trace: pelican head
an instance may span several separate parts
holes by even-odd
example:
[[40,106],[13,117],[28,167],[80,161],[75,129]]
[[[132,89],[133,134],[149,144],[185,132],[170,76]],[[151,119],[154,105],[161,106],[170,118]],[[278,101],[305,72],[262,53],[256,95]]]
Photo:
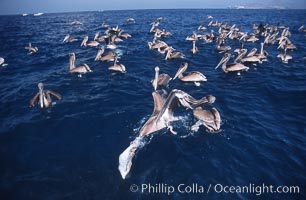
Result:
[[179,68],[176,74],[173,79],[174,81],[178,76],[179,78],[181,74],[185,72],[188,67],[188,63],[187,62],[183,62]]
[[71,35],[67,34],[64,39],[63,42],[67,42],[67,40],[71,37],[69,36]]
[[99,37],[100,32],[99,34],[99,30],[98,33],[97,31],[94,37],[94,41],[95,40]]
[[98,52],[95,58],[95,62],[96,60],[100,60],[99,59],[104,52],[105,48],[104,50],[104,47],[101,47],[98,51]]
[[85,36],[85,37],[82,42],[81,45],[82,46],[86,46],[86,44],[89,38],[87,37],[89,36]]
[[230,53],[225,53],[224,56],[218,64],[215,69],[216,69],[222,64],[228,62],[229,59],[231,55]]
[[208,105],[209,104],[213,104],[215,102],[216,98],[212,95],[207,95],[206,97]]
[[38,83],[38,87],[41,92],[43,89],[43,83],[39,82],[41,83]]

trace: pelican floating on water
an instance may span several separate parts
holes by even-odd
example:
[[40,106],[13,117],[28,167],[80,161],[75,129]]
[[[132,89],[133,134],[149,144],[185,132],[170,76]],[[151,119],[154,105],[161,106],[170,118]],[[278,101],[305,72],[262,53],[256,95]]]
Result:
[[183,62],[177,72],[173,79],[174,80],[178,77],[181,81],[188,82],[195,82],[193,83],[197,86],[200,86],[200,82],[205,81],[207,81],[207,79],[201,72],[195,71],[189,72],[188,74],[184,75],[183,74],[186,70],[188,68],[188,64],[187,62]]
[[29,51],[28,55],[30,55],[37,52],[38,50],[38,48],[36,47],[32,47],[31,43],[28,44],[30,45],[24,48],[27,49]]
[[51,104],[52,106],[52,100],[50,95],[52,95],[56,97],[59,101],[61,99],[61,95],[57,93],[50,90],[44,90],[43,84],[41,83],[38,84],[39,92],[31,99],[30,103],[30,107],[34,107],[36,101],[39,100],[38,103],[39,107],[42,108],[48,108]]
[[110,70],[115,71],[123,73],[126,73],[127,72],[125,67],[124,65],[119,63],[118,65],[118,55],[115,56],[114,64],[111,66],[107,68]]
[[225,53],[224,56],[216,67],[215,69],[217,69],[222,63],[222,68],[225,73],[229,72],[233,72],[246,71],[250,68],[244,65],[240,63],[236,63],[228,64],[227,63],[229,60],[231,56],[231,54],[229,53]]
[[292,56],[287,54],[287,48],[285,48],[284,51],[284,53],[281,53],[277,55],[278,59],[279,57],[283,63],[288,64],[288,62],[291,58],[292,60]]
[[164,73],[160,74],[159,73],[160,70],[159,67],[156,66],[155,69],[155,77],[151,82],[154,88],[154,90],[157,90],[158,86],[163,86],[167,85],[172,78],[167,74]]
[[151,116],[143,126],[139,132],[139,136],[135,138],[135,140],[131,142],[130,146],[121,153],[119,157],[119,170],[123,179],[129,174],[132,164],[132,160],[135,155],[136,151],[144,145],[143,142],[146,136],[165,128],[169,129],[171,133],[176,134],[173,128],[169,123],[178,119],[173,116],[174,109],[179,105],[180,105],[188,109],[193,109],[201,105],[207,105],[213,103],[215,99],[212,95],[208,95],[199,100],[197,100],[188,94],[180,90],[173,89],[167,97],[163,90],[154,91],[152,94],[154,102],[154,108],[153,112]]
[[111,52],[107,53],[109,54],[103,55],[103,54],[105,50],[104,46],[99,49],[97,54],[95,58],[95,61],[99,60],[102,61],[114,61],[115,59],[115,55],[116,57],[115,53]]
[[79,40],[75,38],[73,38],[69,35],[71,34],[67,34],[64,39],[63,42],[69,43],[74,42]]
[[165,60],[169,59],[180,58],[185,58],[185,55],[183,53],[179,52],[173,52],[175,49],[174,48],[170,46],[171,47],[167,47],[166,49],[167,53],[165,59]]
[[89,41],[88,43],[88,38],[89,40],[88,36],[85,36],[85,37],[82,42],[81,45],[82,46],[84,46],[95,47],[99,45],[99,42],[95,41]]
[[92,72],[92,71],[88,65],[86,64],[81,64],[80,66],[76,67],[75,64],[75,53],[71,53],[69,54],[70,60],[69,58],[70,62],[70,67],[69,69],[70,73],[75,73],[79,74],[79,77],[81,77],[81,74],[84,74],[88,72]]
[[242,49],[240,53],[237,57],[234,62],[235,62],[235,63],[239,61],[243,63],[247,62],[252,63],[256,62],[261,63],[262,63],[261,59],[258,58],[255,54],[257,50],[255,47],[247,56],[245,56],[247,52],[247,50],[246,49]]
[[72,22],[71,21],[71,25],[82,25],[82,23],[80,21],[76,20]]
[[126,20],[129,24],[129,22],[135,22],[135,19],[133,18],[129,18]]

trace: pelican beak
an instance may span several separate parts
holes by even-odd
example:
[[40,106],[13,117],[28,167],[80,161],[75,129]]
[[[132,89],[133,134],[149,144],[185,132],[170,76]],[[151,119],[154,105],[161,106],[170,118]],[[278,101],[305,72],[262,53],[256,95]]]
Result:
[[188,63],[184,62],[183,62],[177,72],[173,79],[174,80],[187,69],[188,65]]
[[42,91],[43,89],[43,83],[39,83],[38,86],[39,90]]
[[224,56],[215,68],[216,69],[222,64],[224,63],[225,57],[226,56]]
[[66,35],[63,41],[64,42],[65,42],[69,39],[70,35]]
[[99,60],[99,59],[103,53],[104,51],[103,47],[102,49],[101,47],[98,51],[98,52],[95,58],[95,61]]
[[99,32],[96,32],[94,39],[95,41],[99,36]]
[[234,63],[235,63],[240,60],[241,60],[241,58],[246,54],[242,52],[241,51],[239,55],[238,55],[234,61]]
[[81,44],[81,48],[83,46],[86,46],[86,42],[88,41],[88,36],[86,36],[83,40]]

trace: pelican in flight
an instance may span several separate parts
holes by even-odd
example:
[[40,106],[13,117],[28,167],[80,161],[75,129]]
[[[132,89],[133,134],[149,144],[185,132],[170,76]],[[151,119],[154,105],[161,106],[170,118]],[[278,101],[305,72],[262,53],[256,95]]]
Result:
[[246,71],[250,68],[240,63],[236,63],[228,64],[227,63],[229,60],[231,56],[231,54],[229,53],[225,53],[224,56],[216,67],[215,69],[217,69],[222,63],[222,68],[225,73],[232,72]]
[[107,68],[110,70],[115,71],[123,73],[126,73],[127,72],[125,67],[124,65],[119,63],[118,65],[118,55],[115,56],[114,64],[111,66]]
[[198,131],[200,126],[203,125],[204,125],[209,132],[214,133],[219,130],[220,130],[221,118],[219,113],[217,109],[215,108],[210,109],[212,110],[205,110],[201,107],[197,107],[197,108],[193,110],[193,114],[198,120],[190,129],[196,132]]
[[87,64],[81,64],[80,66],[76,67],[75,64],[75,53],[71,53],[69,54],[70,60],[70,73],[75,73],[79,74],[79,77],[81,77],[81,74],[84,74],[88,72],[92,72],[92,71]]
[[164,73],[160,74],[159,73],[160,70],[158,66],[156,66],[155,69],[155,77],[151,82],[154,88],[154,90],[157,90],[158,86],[163,86],[167,85],[172,78],[167,74]]
[[39,50],[38,49],[37,47],[32,47],[31,43],[28,44],[30,45],[24,48],[27,49],[29,51],[28,55],[35,53]]
[[174,80],[178,77],[181,81],[188,82],[195,82],[193,83],[197,86],[200,86],[200,82],[205,81],[207,81],[207,79],[201,72],[195,71],[189,72],[188,74],[184,75],[183,74],[187,69],[188,68],[188,64],[187,62],[183,62],[177,72],[173,79]]
[[44,90],[43,82],[38,84],[39,92],[31,99],[30,103],[30,107],[34,107],[35,104],[37,100],[39,100],[38,103],[39,107],[42,108],[48,108],[51,104],[52,106],[52,100],[50,95],[52,95],[56,97],[59,101],[61,99],[61,95],[57,93],[50,90]]
[[81,46],[84,46],[95,47],[99,45],[99,42],[95,41],[89,41],[88,43],[88,39],[89,39],[87,35],[83,40],[81,44]]
[[107,53],[109,54],[103,55],[103,54],[105,50],[104,46],[99,49],[97,54],[95,58],[95,61],[99,60],[102,61],[114,61],[115,59],[115,55],[116,57],[115,53],[111,52]]
[[63,42],[69,43],[74,42],[79,40],[75,38],[73,38],[69,35],[71,34],[67,34],[64,39]]
[[131,168],[132,164],[132,160],[135,155],[137,149],[141,148],[143,146],[143,142],[146,136],[165,128],[169,129],[171,133],[176,134],[173,128],[169,123],[178,119],[173,116],[174,109],[179,105],[192,110],[197,107],[203,105],[208,105],[212,103],[215,99],[212,95],[208,95],[199,100],[197,100],[188,94],[180,90],[173,89],[168,96],[164,90],[154,91],[152,94],[154,102],[154,108],[153,112],[151,116],[143,126],[139,132],[139,136],[135,138],[135,140],[131,142],[130,146],[121,153],[119,157],[119,170],[123,179],[125,179],[129,172]]

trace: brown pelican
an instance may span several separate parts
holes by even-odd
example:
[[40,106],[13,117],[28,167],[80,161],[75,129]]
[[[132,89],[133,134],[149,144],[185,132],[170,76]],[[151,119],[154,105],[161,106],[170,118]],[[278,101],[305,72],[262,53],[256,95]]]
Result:
[[180,58],[185,58],[185,55],[183,53],[179,52],[174,52],[173,54],[174,49],[175,50],[174,48],[170,46],[171,47],[168,47],[166,48],[167,52],[165,59],[165,60],[169,59]]
[[34,107],[36,101],[39,99],[38,104],[40,108],[48,108],[51,104],[52,106],[52,100],[50,95],[52,95],[56,97],[56,98],[60,100],[61,99],[61,95],[57,93],[50,90],[44,90],[42,82],[38,84],[39,92],[31,99],[30,103],[30,107]]
[[115,71],[123,73],[126,73],[127,72],[125,66],[122,64],[118,64],[118,55],[115,56],[114,64],[111,66],[107,68],[110,70]]
[[279,42],[279,45],[277,49],[281,48],[282,49],[296,50],[298,48],[286,37],[284,37],[282,36]]
[[167,74],[164,73],[160,74],[159,73],[160,70],[159,67],[156,66],[155,69],[155,77],[151,82],[154,88],[154,90],[157,90],[158,85],[159,86],[163,86],[167,85],[172,78]]
[[103,28],[108,28],[110,26],[108,25],[107,25],[104,21],[101,26]]
[[255,54],[259,59],[263,61],[267,61],[267,59],[268,53],[263,49],[264,45],[264,42],[261,42],[261,49],[259,54]]
[[76,20],[72,22],[71,21],[71,25],[82,25],[82,23],[80,21]]
[[97,54],[95,58],[95,61],[99,60],[102,61],[114,61],[115,57],[115,54],[112,52],[107,53],[109,54],[103,55],[105,49],[104,46],[99,49]]
[[129,18],[126,20],[129,24],[129,22],[135,22],[135,19],[133,18]]
[[118,37],[122,37],[126,39],[132,37],[131,35],[127,33],[123,33],[123,31],[121,31],[118,33]]
[[306,32],[306,27],[305,29],[304,25],[303,25],[299,27],[298,31],[305,32]]
[[213,19],[213,18],[210,14],[209,16],[208,14],[207,19]]
[[135,140],[131,142],[130,146],[121,153],[119,157],[119,170],[123,179],[125,179],[129,172],[131,168],[132,164],[132,160],[137,150],[138,149],[144,146],[144,142],[145,136],[149,135],[155,132],[165,128],[169,129],[171,133],[176,134],[173,128],[169,123],[178,119],[173,116],[174,109],[179,105],[190,109],[193,109],[201,105],[207,105],[213,103],[215,97],[208,95],[199,100],[194,99],[193,97],[186,93],[180,90],[174,89],[165,99],[165,94],[162,90],[154,91],[152,94],[154,102],[154,108],[153,112],[151,116],[143,126],[139,132],[139,136],[135,138]]
[[187,36],[185,40],[190,41],[194,41],[198,39],[198,35],[193,31],[193,32],[192,36]]
[[30,42],[28,47],[25,47],[25,50],[26,48],[29,52],[28,55],[33,54],[31,53],[35,53],[39,50],[38,49],[37,47],[32,47],[31,43]]
[[198,53],[199,50],[198,49],[196,45],[196,41],[192,41],[193,45],[192,49],[191,50],[192,53],[194,54]]
[[95,47],[99,45],[99,42],[95,41],[89,41],[88,43],[88,36],[86,36],[83,40],[81,44],[81,46],[84,46]]
[[200,125],[204,125],[207,129],[209,132],[213,133],[219,130],[220,130],[220,128],[221,118],[219,113],[216,108],[212,108],[211,110],[205,110],[201,107],[197,107],[197,108],[193,110],[193,114],[198,120],[190,129],[196,132],[198,131]]
[[94,41],[98,41],[101,42],[105,41],[106,37],[107,38],[109,37],[105,35],[102,36],[99,36],[100,33],[98,32],[96,32],[94,39]]
[[188,82],[195,82],[193,83],[197,86],[200,86],[200,82],[205,81],[207,81],[207,78],[201,73],[197,71],[194,71],[190,72],[184,76],[183,74],[186,70],[188,68],[188,64],[187,62],[183,62],[177,72],[174,78],[172,79],[174,80],[178,77],[181,81]]
[[292,57],[291,55],[287,55],[287,48],[285,48],[284,51],[284,53],[281,53],[277,55],[278,59],[279,57],[283,63],[288,64],[288,61],[293,58]]
[[204,26],[200,25],[198,28],[198,30],[205,30],[208,29]]
[[78,39],[73,38],[68,34],[67,34],[64,39],[63,42],[69,43],[68,42],[70,43],[73,42],[78,41]]
[[244,65],[240,63],[236,63],[228,64],[227,63],[229,60],[231,56],[231,54],[229,53],[225,53],[224,56],[216,67],[215,69],[217,69],[222,63],[222,68],[225,73],[229,72],[233,72],[246,71],[250,68]]
[[255,62],[262,63],[262,62],[255,54],[257,50],[256,48],[253,48],[251,52],[246,56],[245,56],[247,52],[247,50],[246,49],[242,49],[240,53],[237,57],[234,62],[235,62],[235,63],[239,61],[243,63],[245,62],[249,62],[253,63]]
[[75,64],[75,53],[71,53],[69,54],[70,60],[70,67],[69,69],[70,73],[78,73],[80,78],[82,73],[83,74],[84,74],[88,72],[92,72],[92,71],[87,64],[81,64],[80,66],[76,67]]

